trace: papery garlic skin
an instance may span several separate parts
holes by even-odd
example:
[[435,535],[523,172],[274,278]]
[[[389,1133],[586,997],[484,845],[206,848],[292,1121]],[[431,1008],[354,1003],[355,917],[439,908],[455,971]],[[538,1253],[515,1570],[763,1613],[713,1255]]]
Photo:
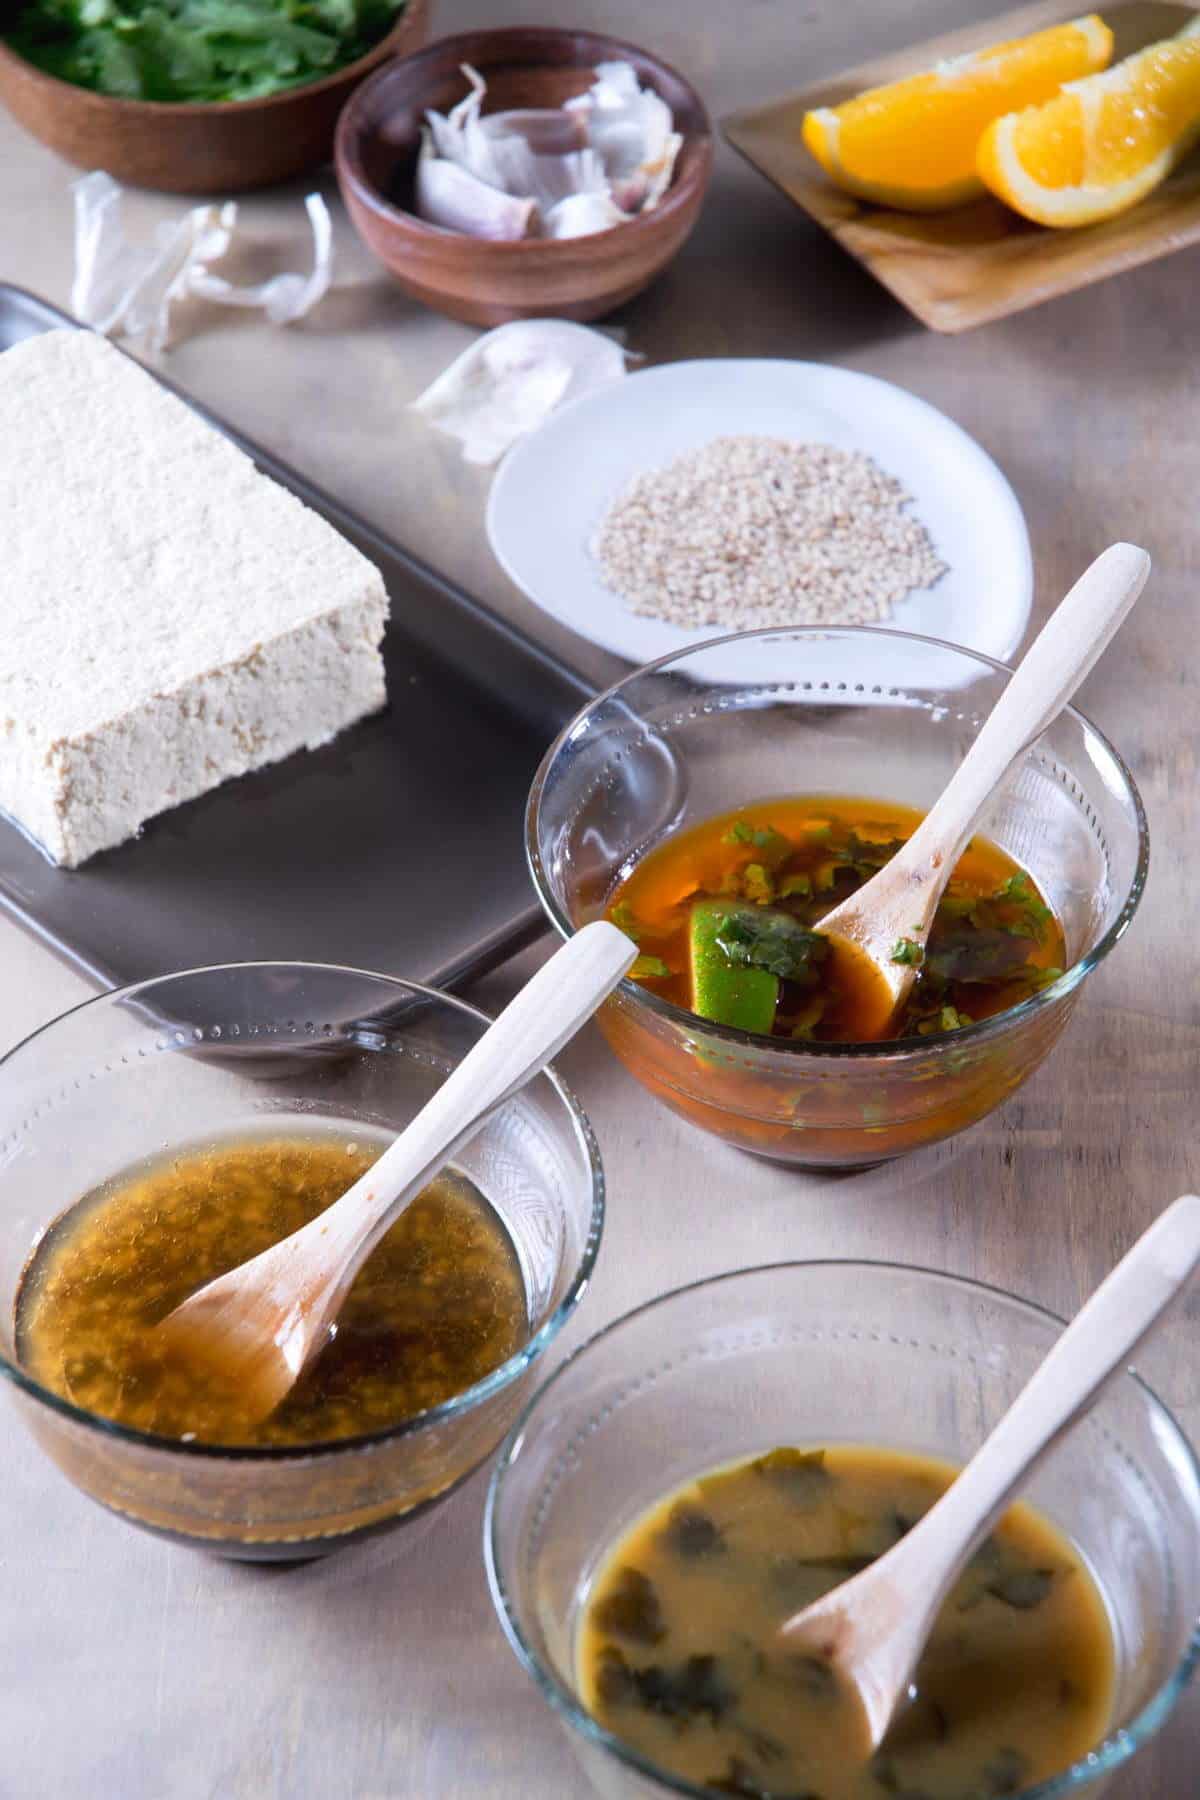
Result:
[[556,406],[624,375],[627,354],[610,336],[565,320],[534,319],[512,322],[487,333],[451,364],[412,405],[432,423],[462,443],[464,460],[481,465],[495,463],[519,437],[543,423]]
[[162,220],[148,243],[129,240],[122,219],[123,190],[106,172],[93,170],[73,183],[75,214],[75,271],[70,307],[77,318],[101,332],[139,341],[155,356],[166,350],[171,340],[174,306],[185,297],[262,311],[272,324],[286,325],[308,314],[328,292],[333,272],[332,222],[324,200],[317,192],[306,196],[305,205],[313,241],[312,266],[308,273],[286,271],[249,286],[235,284],[211,268],[228,253],[238,228],[238,203],[193,206],[178,218]]
[[675,131],[672,112],[659,95],[638,85],[636,71],[627,63],[614,62],[597,65],[595,85],[585,93],[566,103],[564,109],[576,112],[587,120],[588,142],[600,153],[616,201],[627,211],[646,210],[656,204],[669,185],[682,139]]

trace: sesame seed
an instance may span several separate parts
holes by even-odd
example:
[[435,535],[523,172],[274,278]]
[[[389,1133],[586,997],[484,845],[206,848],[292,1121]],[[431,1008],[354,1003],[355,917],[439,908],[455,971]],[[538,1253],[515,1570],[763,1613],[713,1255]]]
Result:
[[912,497],[865,453],[762,436],[726,436],[635,479],[611,508],[590,546],[607,584],[634,614],[685,626],[735,630],[797,624],[872,624],[890,618],[895,602],[934,583],[947,570],[923,524],[905,511]]

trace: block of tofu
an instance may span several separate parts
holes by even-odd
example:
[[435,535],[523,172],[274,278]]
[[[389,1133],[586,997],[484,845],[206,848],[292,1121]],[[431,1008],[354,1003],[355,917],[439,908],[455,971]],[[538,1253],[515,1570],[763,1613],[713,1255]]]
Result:
[[0,807],[57,862],[70,868],[136,834],[147,819],[238,775],[327,740],[386,701],[381,643],[388,601],[380,573],[324,520],[256,469],[250,459],[106,340],[85,331],[61,330],[28,340],[0,355]]

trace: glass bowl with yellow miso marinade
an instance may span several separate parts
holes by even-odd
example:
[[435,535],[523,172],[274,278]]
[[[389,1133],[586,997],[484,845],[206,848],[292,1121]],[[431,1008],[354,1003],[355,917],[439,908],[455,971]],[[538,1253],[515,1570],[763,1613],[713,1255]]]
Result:
[[786,1619],[891,1548],[934,1503],[1047,1354],[1061,1324],[1035,1306],[973,1283],[902,1266],[851,1262],[780,1265],[716,1278],[662,1297],[603,1330],[549,1380],[509,1435],[493,1475],[484,1531],[493,1598],[510,1643],[560,1719],[597,1793],[616,1797],[731,1794],[754,1800],[1046,1800],[1103,1784],[1165,1718],[1192,1671],[1200,1644],[1200,1468],[1173,1420],[1135,1376],[1123,1376],[1035,1473],[1025,1493],[979,1548],[948,1598],[915,1676],[915,1696],[873,1755],[858,1702],[825,1660],[779,1637]]
[[[1008,669],[962,648],[876,628],[747,632],[694,647],[638,671],[586,707],[552,745],[533,783],[527,814],[528,859],[545,910],[563,935],[606,913],[638,938],[641,959],[598,1017],[613,1051],[655,1096],[695,1124],[742,1148],[811,1167],[861,1167],[950,1137],[990,1113],[1040,1065],[1066,1026],[1085,980],[1125,933],[1141,898],[1148,866],[1148,835],[1139,795],[1115,749],[1071,708],[1023,755],[955,871],[924,960],[910,940],[897,940],[896,957],[920,962],[912,1000],[894,1039],[860,1042],[854,992],[813,927],[828,909],[870,879],[942,791],[1009,679]],[[877,671],[881,649],[896,671],[891,686],[859,676],[863,664]]]
[[0,1361],[35,1439],[77,1486],[135,1524],[241,1558],[308,1558],[423,1512],[489,1456],[516,1412],[537,1362],[581,1297],[599,1244],[604,1188],[593,1136],[575,1101],[549,1072],[508,1103],[380,1241],[354,1282],[328,1344],[275,1413],[258,1421],[194,1365],[176,1357],[156,1327],[186,1296],[314,1218],[364,1172],[486,1030],[485,1015],[445,995],[385,977],[312,964],[252,964],[185,972],[102,997],[49,1024],[0,1062],[0,1283],[8,1297],[0,1326]]

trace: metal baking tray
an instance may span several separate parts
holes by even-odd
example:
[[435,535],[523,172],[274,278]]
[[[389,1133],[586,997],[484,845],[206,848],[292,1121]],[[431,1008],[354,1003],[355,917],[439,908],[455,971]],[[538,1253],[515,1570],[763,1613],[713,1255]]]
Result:
[[[0,814],[0,909],[15,917],[56,952],[102,985],[122,985],[164,972],[232,960],[295,959],[345,963],[443,986],[460,985],[534,939],[543,926],[523,857],[523,815],[527,789],[549,739],[595,691],[582,676],[211,414],[195,407],[273,478],[323,516],[382,570],[393,612],[384,644],[390,702],[385,712],[352,728],[329,745],[228,783],[147,823],[142,836],[71,871],[59,869]],[[76,323],[44,300],[0,283],[0,353],[27,336]]]

